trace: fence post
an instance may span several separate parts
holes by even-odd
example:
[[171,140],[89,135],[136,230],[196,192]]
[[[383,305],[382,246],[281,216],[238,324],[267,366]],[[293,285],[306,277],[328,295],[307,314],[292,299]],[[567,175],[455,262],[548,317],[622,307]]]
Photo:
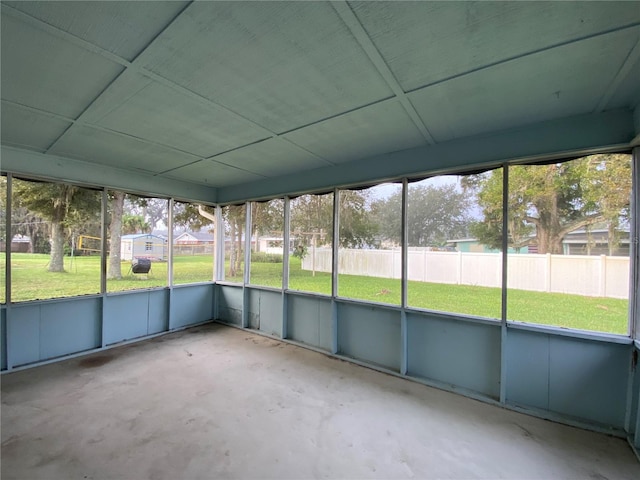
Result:
[[423,249],[422,251],[423,261],[423,275],[422,273],[423,278],[422,280],[423,282],[427,282],[427,254],[426,250]]
[[458,250],[457,260],[458,258],[457,271],[457,282],[456,282],[458,285],[462,284],[462,252]]
[[545,257],[545,280],[544,291],[547,292],[551,292],[551,276],[552,262],[552,258],[550,253],[547,253]]
[[604,297],[606,296],[606,267],[607,259],[606,255],[600,255],[599,268],[600,275],[599,288],[599,296]]

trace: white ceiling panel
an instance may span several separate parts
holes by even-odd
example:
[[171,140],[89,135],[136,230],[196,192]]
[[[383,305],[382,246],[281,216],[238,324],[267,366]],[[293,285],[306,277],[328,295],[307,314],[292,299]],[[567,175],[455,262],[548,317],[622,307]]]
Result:
[[84,126],[77,126],[64,135],[51,150],[50,153],[115,167],[157,173],[184,165],[197,160],[197,157],[140,141],[136,139]]
[[129,97],[100,120],[99,125],[124,133],[170,146],[203,157],[207,157],[266,138],[265,134],[250,123],[242,120],[224,110],[195,100],[167,87],[150,81],[146,86]]
[[608,35],[596,37],[577,44],[572,44],[503,64],[423,89],[410,94],[409,98],[437,141],[441,142],[457,138],[506,129],[550,119],[591,112],[595,109],[603,94],[611,83],[630,50],[637,41],[640,34],[640,26]]
[[218,187],[254,181],[262,179],[266,177],[230,166],[211,160],[203,160],[198,162],[182,167],[162,175],[161,176],[178,180],[196,183],[213,187]]
[[216,161],[243,169],[261,175],[269,177],[311,169],[328,165],[327,162],[280,138],[274,138],[214,157]]
[[275,132],[284,132],[391,96],[390,90],[329,3],[311,2],[202,2],[191,5],[140,58],[142,66],[191,90],[217,102]]
[[367,156],[386,153],[424,145],[425,141],[421,134],[398,101],[392,99],[351,112],[286,134],[285,137],[294,143],[334,163],[339,163],[359,159]]
[[1,108],[1,118],[0,135],[2,144],[26,148],[43,152],[72,124],[70,122],[48,115],[14,105],[3,101]]
[[2,98],[24,105],[74,118],[82,112],[90,103],[123,69],[120,65],[111,62],[102,57],[24,23],[3,13],[1,24]]
[[57,28],[80,38],[128,60],[135,58],[139,52],[149,44],[155,37],[184,7],[187,2],[164,1],[160,2],[105,1],[99,2],[61,1],[32,2],[28,1],[2,2]]
[[510,58],[640,21],[640,8],[637,2],[607,2],[349,2],[365,29],[402,86],[407,91]]

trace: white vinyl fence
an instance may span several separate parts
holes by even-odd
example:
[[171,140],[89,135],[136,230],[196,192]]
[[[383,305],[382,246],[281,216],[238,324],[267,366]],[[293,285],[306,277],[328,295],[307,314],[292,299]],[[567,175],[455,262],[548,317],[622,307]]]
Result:
[[[508,254],[508,288],[525,290],[627,299],[629,294],[629,257],[537,254]],[[501,287],[502,256],[498,253],[440,252],[414,248],[408,250],[408,279],[414,281],[494,287]],[[339,249],[339,273],[347,274],[401,279],[401,249],[375,250]],[[320,272],[331,272],[331,249],[317,248],[315,252],[315,263],[311,251],[303,260],[302,269]]]

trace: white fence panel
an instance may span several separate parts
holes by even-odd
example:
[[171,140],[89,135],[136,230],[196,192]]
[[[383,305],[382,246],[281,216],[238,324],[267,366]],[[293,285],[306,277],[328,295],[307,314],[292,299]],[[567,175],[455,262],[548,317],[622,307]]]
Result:
[[537,291],[548,291],[549,287],[548,269],[550,264],[551,256],[547,255],[523,254],[509,254],[507,265],[508,273],[507,277],[508,281],[508,288]]
[[501,287],[502,281],[501,282],[502,273],[501,268],[502,260],[500,254],[474,253],[460,253],[460,284],[489,287]]
[[629,258],[623,257],[604,257],[606,260],[605,276],[604,277],[605,284],[603,288],[604,292],[603,296],[617,298],[625,299],[629,298],[629,273]]
[[559,293],[574,294],[590,296],[599,296],[600,257],[594,256],[552,255],[550,279],[551,277],[550,291]]
[[[629,287],[629,257],[563,255],[509,254],[508,263],[508,287],[514,289],[627,299]],[[494,287],[501,287],[501,269],[502,257],[500,253],[446,252],[436,252],[425,249],[411,248],[408,252],[408,279],[414,281]],[[401,279],[401,253],[400,249],[388,250],[373,250],[339,249],[339,273],[345,274],[369,276]],[[315,270],[321,272],[331,272],[331,249],[316,249]],[[313,259],[311,253],[302,262],[302,269],[313,270]]]
[[426,274],[425,281],[434,283],[459,284],[459,267],[458,269],[459,255],[455,252],[439,252],[425,251],[425,270]]

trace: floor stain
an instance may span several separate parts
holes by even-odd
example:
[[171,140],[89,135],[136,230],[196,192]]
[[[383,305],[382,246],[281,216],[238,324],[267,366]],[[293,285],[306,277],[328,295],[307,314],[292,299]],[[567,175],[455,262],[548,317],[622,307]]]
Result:
[[77,365],[81,368],[95,368],[100,367],[110,362],[114,359],[114,356],[108,355],[102,355],[98,356],[94,356],[85,358],[81,360]]

